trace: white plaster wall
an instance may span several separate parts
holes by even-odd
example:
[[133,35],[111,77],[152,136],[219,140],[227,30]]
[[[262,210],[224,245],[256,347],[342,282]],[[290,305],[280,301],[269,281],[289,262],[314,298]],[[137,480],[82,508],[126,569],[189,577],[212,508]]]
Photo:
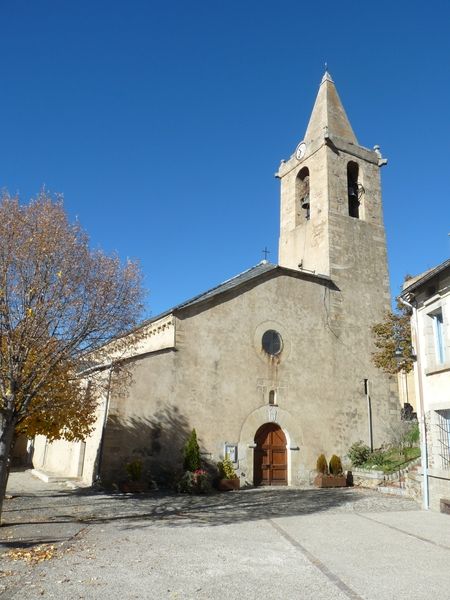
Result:
[[[106,406],[106,395],[99,397],[96,413],[96,420],[91,435],[84,440],[84,448],[82,442],[69,442],[65,440],[59,440],[52,442],[47,442],[45,436],[36,436],[34,444],[33,464],[34,468],[43,470],[47,473],[60,476],[80,478],[83,483],[90,485],[96,474],[96,463],[98,456]],[[102,376],[107,379],[108,371]]]
[[[419,308],[418,313],[422,375],[424,411],[450,408],[450,292],[439,294],[429,299]],[[444,325],[445,363],[439,364],[436,359],[435,336],[432,321],[428,315],[439,308],[442,309]]]

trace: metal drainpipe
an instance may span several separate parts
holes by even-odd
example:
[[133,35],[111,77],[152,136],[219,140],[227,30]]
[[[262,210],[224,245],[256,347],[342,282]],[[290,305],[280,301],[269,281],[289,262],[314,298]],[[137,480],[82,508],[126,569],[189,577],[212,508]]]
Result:
[[103,458],[104,438],[106,430],[106,426],[109,408],[110,396],[112,373],[113,367],[113,363],[110,363],[106,396],[103,422],[99,450],[96,472],[94,480],[99,481],[101,468]]
[[374,447],[373,440],[373,433],[372,412],[370,392],[370,386],[369,388],[370,383],[368,379],[364,379],[364,386],[366,399],[367,403],[368,417],[368,425],[369,443],[371,452],[373,452]]
[[419,332],[418,319],[418,313],[417,308],[405,300],[400,296],[399,298],[400,302],[412,310],[415,329],[416,345],[416,352],[417,358],[416,360],[418,376],[419,398],[419,402],[421,417],[420,421],[421,431],[421,454],[423,458],[422,464],[423,470],[423,508],[428,511],[429,507],[429,496],[428,473],[428,451],[426,437],[427,432],[426,428],[425,413],[423,401],[423,386]]

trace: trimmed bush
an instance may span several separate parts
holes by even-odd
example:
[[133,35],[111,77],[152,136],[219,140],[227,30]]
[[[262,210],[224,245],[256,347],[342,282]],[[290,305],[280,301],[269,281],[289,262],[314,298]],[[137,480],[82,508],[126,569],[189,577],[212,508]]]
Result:
[[185,445],[183,452],[183,467],[185,471],[189,471],[193,472],[201,468],[200,450],[197,439],[196,431],[197,430],[193,429]]
[[320,454],[318,458],[316,464],[316,469],[318,473],[327,474],[328,472],[328,464],[326,458],[324,454]]
[[342,463],[340,457],[336,455],[332,455],[331,460],[330,458],[329,469],[330,473],[335,476],[341,475],[343,472]]
[[223,460],[217,464],[219,471],[219,475],[221,479],[233,479],[237,478],[237,476],[233,464],[227,453],[227,455]]
[[125,465],[126,471],[131,481],[140,481],[142,476],[143,466],[141,459],[136,459]]

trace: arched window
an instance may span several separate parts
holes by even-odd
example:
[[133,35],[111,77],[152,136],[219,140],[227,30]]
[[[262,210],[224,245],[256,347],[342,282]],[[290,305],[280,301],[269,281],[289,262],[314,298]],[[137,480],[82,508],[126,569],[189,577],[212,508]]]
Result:
[[300,218],[298,221],[302,218],[309,219],[310,217],[310,181],[309,170],[306,166],[299,171],[296,180],[296,192],[297,214]]
[[274,390],[270,390],[269,395],[269,404],[271,405],[275,405],[276,403],[276,391]]
[[360,207],[360,187],[358,183],[359,167],[357,163],[353,162],[349,162],[347,166],[347,177],[348,199],[348,212],[349,216],[356,218],[360,217],[359,211]]

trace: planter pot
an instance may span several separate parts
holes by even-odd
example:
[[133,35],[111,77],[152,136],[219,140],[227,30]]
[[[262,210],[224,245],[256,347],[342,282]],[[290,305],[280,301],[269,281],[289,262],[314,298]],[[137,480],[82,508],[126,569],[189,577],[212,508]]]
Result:
[[220,491],[224,491],[239,490],[240,488],[240,479],[237,477],[233,479],[220,479],[218,483],[218,488]]
[[326,488],[347,487],[347,479],[346,475],[332,476],[334,475],[325,475],[321,474],[317,474],[314,480],[314,485],[319,488]]
[[125,481],[127,482],[123,482],[119,485],[119,489],[124,493],[141,493],[145,492],[147,487],[145,483],[140,481]]

